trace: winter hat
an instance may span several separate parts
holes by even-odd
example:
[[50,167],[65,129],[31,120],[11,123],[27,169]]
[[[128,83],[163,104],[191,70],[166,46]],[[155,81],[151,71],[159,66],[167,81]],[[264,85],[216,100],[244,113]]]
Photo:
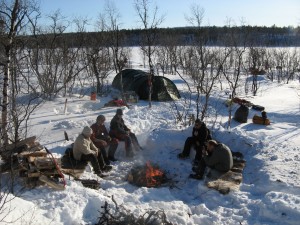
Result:
[[102,121],[105,120],[105,116],[104,115],[100,115],[97,117],[97,121],[101,121],[100,120]]
[[117,109],[116,114],[119,115],[123,115],[123,113],[122,109]]
[[85,126],[82,132],[83,135],[88,137],[89,136],[93,133],[92,129],[90,127],[86,126]]
[[217,146],[218,145],[217,141],[213,140],[209,140],[207,143],[210,145]]

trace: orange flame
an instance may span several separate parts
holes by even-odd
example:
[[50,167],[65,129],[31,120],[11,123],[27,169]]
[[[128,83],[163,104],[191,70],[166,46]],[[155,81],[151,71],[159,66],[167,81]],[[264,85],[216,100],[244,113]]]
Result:
[[150,162],[148,161],[146,164],[147,167],[146,171],[146,175],[147,185],[148,187],[152,187],[156,186],[159,182],[157,182],[155,178],[158,177],[164,176],[163,175],[164,173],[158,169],[156,169],[152,167]]

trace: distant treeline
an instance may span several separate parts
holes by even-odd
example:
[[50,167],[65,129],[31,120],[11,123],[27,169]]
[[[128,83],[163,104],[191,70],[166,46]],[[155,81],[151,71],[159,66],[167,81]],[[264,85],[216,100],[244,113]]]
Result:
[[[256,26],[222,27],[211,26],[209,27],[192,27],[170,28],[159,28],[154,31],[157,40],[156,45],[166,45],[170,44],[175,45],[190,45],[197,44],[197,40],[201,39],[202,43],[208,46],[224,46],[234,42],[235,45],[278,47],[300,46],[300,27],[292,28],[294,27],[260,27]],[[68,46],[76,47],[81,46],[88,47],[92,47],[96,41],[98,46],[100,41],[102,45],[106,45],[108,46],[112,44],[110,41],[112,36],[117,34],[122,39],[120,45],[129,47],[142,45],[145,30],[137,29],[127,30],[123,29],[118,31],[89,32],[81,33],[64,33],[55,38]],[[47,35],[43,35],[44,44],[47,45],[44,39],[53,40],[53,34],[49,34],[47,39]]]

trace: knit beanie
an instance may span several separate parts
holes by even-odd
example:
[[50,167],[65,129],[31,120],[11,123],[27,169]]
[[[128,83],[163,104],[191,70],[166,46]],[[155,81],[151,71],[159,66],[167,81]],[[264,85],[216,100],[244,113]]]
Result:
[[85,126],[82,132],[83,135],[88,137],[89,136],[93,133],[92,129],[88,126]]

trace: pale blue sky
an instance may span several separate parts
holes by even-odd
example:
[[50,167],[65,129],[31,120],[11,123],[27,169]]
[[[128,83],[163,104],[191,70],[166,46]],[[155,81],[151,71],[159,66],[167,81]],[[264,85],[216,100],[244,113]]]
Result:
[[[195,3],[205,9],[205,15],[203,25],[211,25],[222,26],[226,25],[227,18],[231,18],[239,26],[242,18],[246,23],[247,25],[270,26],[274,25],[279,26],[300,26],[300,0],[151,0],[158,6],[160,14],[165,14],[165,19],[161,26],[162,27],[172,27],[185,26],[189,25],[186,20],[184,15],[190,13],[190,6]],[[91,25],[88,30],[93,30],[94,21],[103,10],[106,0],[41,0],[41,12],[45,15],[60,9],[63,15],[71,18],[75,16],[86,17],[90,20]],[[111,0],[115,4],[121,15],[122,28],[138,28],[139,24],[137,23],[138,19],[133,6],[133,0]]]

